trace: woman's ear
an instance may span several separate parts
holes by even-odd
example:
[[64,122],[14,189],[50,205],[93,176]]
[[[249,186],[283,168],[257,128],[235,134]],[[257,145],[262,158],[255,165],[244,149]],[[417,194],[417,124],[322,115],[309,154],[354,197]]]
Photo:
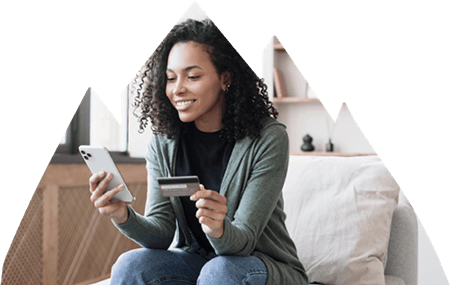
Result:
[[232,73],[228,71],[226,71],[221,74],[222,88],[224,91],[227,90],[232,83]]

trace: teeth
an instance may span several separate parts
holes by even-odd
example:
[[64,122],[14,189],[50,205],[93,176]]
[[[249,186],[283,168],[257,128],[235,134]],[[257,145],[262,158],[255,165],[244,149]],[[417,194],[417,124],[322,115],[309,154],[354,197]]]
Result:
[[194,100],[189,100],[191,101],[182,101],[176,102],[177,106],[184,106],[190,104],[194,102]]

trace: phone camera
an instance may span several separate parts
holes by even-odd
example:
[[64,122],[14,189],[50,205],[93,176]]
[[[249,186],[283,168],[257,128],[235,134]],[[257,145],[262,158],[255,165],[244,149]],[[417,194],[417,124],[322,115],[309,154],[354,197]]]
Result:
[[83,150],[80,150],[81,153],[84,159],[87,160],[93,156],[89,153]]

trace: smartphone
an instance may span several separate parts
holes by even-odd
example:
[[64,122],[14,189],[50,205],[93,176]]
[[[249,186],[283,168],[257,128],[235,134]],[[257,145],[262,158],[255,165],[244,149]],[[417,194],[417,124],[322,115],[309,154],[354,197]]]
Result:
[[113,173],[113,177],[107,186],[105,192],[111,190],[121,184],[125,184],[125,188],[121,191],[113,196],[112,201],[119,201],[132,202],[135,198],[130,191],[124,181],[109,152],[106,147],[99,147],[84,145],[79,146],[79,151],[85,162],[89,168],[92,174],[97,173],[104,170],[105,174],[102,179],[109,173]]
[[178,176],[176,177],[171,177],[157,178],[160,188],[163,197],[170,197],[189,196],[198,190],[200,186],[198,176]]

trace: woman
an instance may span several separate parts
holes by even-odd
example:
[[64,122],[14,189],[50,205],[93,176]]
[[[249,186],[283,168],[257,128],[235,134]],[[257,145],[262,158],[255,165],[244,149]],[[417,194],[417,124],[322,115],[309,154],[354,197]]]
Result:
[[[102,214],[112,219],[120,231],[144,247],[124,253],[112,268],[112,284],[211,284],[308,284],[305,271],[297,256],[295,247],[286,230],[281,192],[288,166],[288,140],[284,126],[276,121],[277,112],[268,99],[265,84],[254,73],[210,20],[199,21],[189,20],[174,27],[147,62],[137,80],[137,94],[135,107],[141,111],[140,119],[142,131],[150,119],[154,136],[150,143],[146,157],[148,174],[148,189],[145,216],[138,215],[128,203],[109,201],[122,188],[118,187],[108,193],[102,194],[111,177],[99,182],[102,174],[93,175],[90,180],[91,199]],[[162,198],[157,181],[158,177],[184,176],[197,174],[202,185],[191,197]],[[175,247],[170,246],[175,236]]]

